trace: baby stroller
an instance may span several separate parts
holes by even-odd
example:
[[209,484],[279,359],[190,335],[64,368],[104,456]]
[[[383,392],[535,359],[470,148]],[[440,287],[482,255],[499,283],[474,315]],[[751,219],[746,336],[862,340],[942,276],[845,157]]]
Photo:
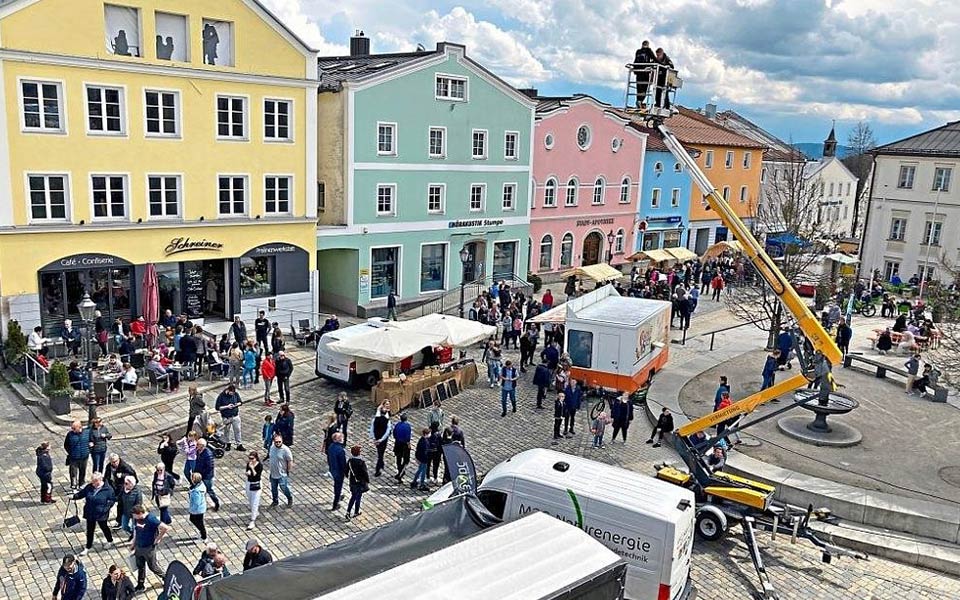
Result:
[[197,418],[194,424],[194,428],[202,438],[206,440],[208,448],[210,448],[215,458],[222,458],[225,454],[227,443],[218,432],[218,425],[210,417],[213,411],[203,411]]

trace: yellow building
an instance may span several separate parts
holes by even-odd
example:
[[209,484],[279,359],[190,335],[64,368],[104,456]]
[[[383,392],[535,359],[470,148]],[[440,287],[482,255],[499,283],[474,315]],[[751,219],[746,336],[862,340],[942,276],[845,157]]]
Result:
[[78,318],[77,304],[86,290],[97,303],[105,319],[138,316],[145,265],[154,263],[159,273],[160,308],[210,321],[241,315],[248,320],[260,306],[313,311],[315,303],[317,55],[255,0],[10,0],[0,4],[0,303],[4,325],[13,318],[29,329],[39,324],[54,334],[65,318]]

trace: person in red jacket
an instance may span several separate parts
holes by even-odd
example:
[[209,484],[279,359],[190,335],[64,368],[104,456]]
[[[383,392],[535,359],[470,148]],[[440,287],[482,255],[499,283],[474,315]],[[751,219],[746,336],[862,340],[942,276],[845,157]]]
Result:
[[260,366],[260,374],[264,383],[265,390],[264,397],[264,402],[266,406],[271,406],[274,404],[271,399],[270,395],[272,387],[276,374],[276,366],[273,357],[270,353],[265,353]]
[[718,273],[719,274],[715,275],[711,282],[711,287],[713,291],[712,298],[715,302],[720,300],[721,293],[725,285],[725,282],[722,276]]
[[133,321],[130,325],[130,333],[136,338],[141,338],[146,335],[146,324],[144,319],[142,316]]

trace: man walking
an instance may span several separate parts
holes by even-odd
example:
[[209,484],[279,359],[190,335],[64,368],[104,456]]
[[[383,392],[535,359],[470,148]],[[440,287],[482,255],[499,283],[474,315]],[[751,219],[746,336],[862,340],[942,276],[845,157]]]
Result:
[[219,500],[214,490],[215,464],[212,451],[208,448],[206,439],[201,438],[196,441],[197,456],[194,471],[200,474],[208,495],[214,503],[213,511],[219,511]]
[[72,554],[66,554],[63,559],[61,566],[58,571],[56,581],[54,585],[52,597],[55,600],[73,600],[83,600],[85,596],[87,587],[87,578],[85,570],[80,561]]
[[392,432],[393,427],[390,418],[389,409],[386,401],[378,407],[377,412],[373,418],[370,425],[370,438],[374,441],[377,451],[377,459],[374,476],[379,478],[384,468],[384,456],[389,438]]
[[621,394],[618,398],[614,400],[611,406],[611,416],[613,423],[613,434],[611,440],[611,444],[615,443],[618,433],[622,432],[622,438],[624,443],[626,443],[627,431],[634,417],[634,411],[633,404],[629,401],[625,395]]
[[542,403],[545,398],[547,388],[550,384],[553,378],[552,373],[546,362],[541,362],[536,368],[533,378],[533,383],[537,388],[536,409],[542,409],[543,407]]
[[269,353],[270,349],[269,340],[270,324],[269,320],[265,317],[265,312],[261,310],[254,322],[256,339],[256,344],[261,348],[263,353]]
[[394,443],[394,452],[396,459],[397,473],[394,478],[401,484],[404,475],[406,466],[410,463],[410,443],[412,436],[412,428],[408,421],[406,413],[400,415],[400,422],[396,424],[393,429]]
[[387,301],[387,320],[398,320],[397,313],[397,298],[395,290],[391,289],[388,296]]
[[508,359],[500,373],[501,391],[501,402],[502,410],[501,417],[505,417],[507,412],[507,400],[510,399],[512,406],[512,412],[516,414],[516,383],[519,378],[519,374],[516,368],[512,366],[512,362]]
[[838,322],[835,340],[837,345],[844,356],[849,352],[849,345],[852,338],[852,328],[847,323],[845,318],[841,317]]
[[233,324],[231,326],[231,332],[236,342],[241,349],[245,347],[247,340],[247,332],[246,327],[239,315],[235,315]]
[[164,570],[160,568],[156,556],[156,547],[166,534],[173,528],[169,525],[161,522],[159,518],[151,514],[142,506],[135,506],[132,513],[135,524],[134,540],[129,549],[134,553],[137,570],[137,577],[138,581],[135,591],[144,592],[145,571],[147,567],[162,580],[164,576]]
[[571,378],[564,390],[564,437],[570,437],[575,435],[575,427],[576,413],[579,409],[581,405],[582,395],[582,391],[578,384],[577,380]]
[[560,430],[562,421],[565,414],[565,394],[561,392],[556,395],[554,409],[553,444],[556,444],[561,437]]
[[71,425],[71,429],[66,434],[63,446],[67,454],[66,463],[69,469],[70,479],[70,488],[77,491],[86,479],[86,468],[92,444],[90,440],[90,432],[89,428],[84,428],[81,421],[75,420]]
[[430,447],[429,438],[431,431],[427,428],[421,429],[421,436],[417,443],[415,455],[418,464],[418,468],[410,485],[411,489],[417,489],[420,491],[430,491],[426,485],[426,481],[430,457]]
[[343,434],[339,432],[333,434],[332,441],[327,453],[328,464],[334,483],[334,495],[332,509],[334,511],[339,511],[343,485],[347,470],[347,462],[345,448],[343,444]]
[[724,393],[729,394],[730,390],[727,377],[725,376],[720,376],[719,381],[718,387],[715,393],[714,404],[714,413],[718,410],[723,397]]
[[766,358],[762,374],[763,379],[761,387],[761,391],[774,386],[776,373],[778,369],[778,360],[781,354],[779,348],[771,352]]
[[97,525],[103,533],[108,544],[113,544],[113,538],[108,523],[110,509],[116,501],[112,488],[105,484],[102,474],[98,473],[93,473],[89,484],[75,493],[72,497],[75,500],[84,499],[83,516],[86,521],[86,542],[85,547],[78,556],[86,556],[93,545],[93,538]]
[[287,500],[287,508],[292,507],[293,497],[289,485],[289,475],[293,466],[293,458],[291,449],[283,444],[282,435],[276,432],[273,436],[273,442],[269,451],[269,462],[271,493],[271,508],[278,506],[278,488],[282,491]]
[[242,402],[234,384],[230,384],[217,398],[215,408],[220,412],[224,433],[223,432],[224,439],[227,443],[226,450],[230,450],[231,446],[230,442],[231,436],[236,445],[238,451],[246,451],[241,440],[241,421],[239,413],[239,408]]
[[278,354],[275,367],[278,395],[281,403],[290,403],[290,379],[292,375],[294,367],[292,362],[282,349]]

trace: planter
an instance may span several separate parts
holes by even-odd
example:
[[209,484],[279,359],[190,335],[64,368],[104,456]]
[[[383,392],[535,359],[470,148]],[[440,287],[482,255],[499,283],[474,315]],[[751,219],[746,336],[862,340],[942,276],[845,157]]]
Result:
[[69,414],[70,410],[71,397],[69,394],[65,395],[61,394],[57,394],[49,396],[49,408],[54,414],[59,416]]

